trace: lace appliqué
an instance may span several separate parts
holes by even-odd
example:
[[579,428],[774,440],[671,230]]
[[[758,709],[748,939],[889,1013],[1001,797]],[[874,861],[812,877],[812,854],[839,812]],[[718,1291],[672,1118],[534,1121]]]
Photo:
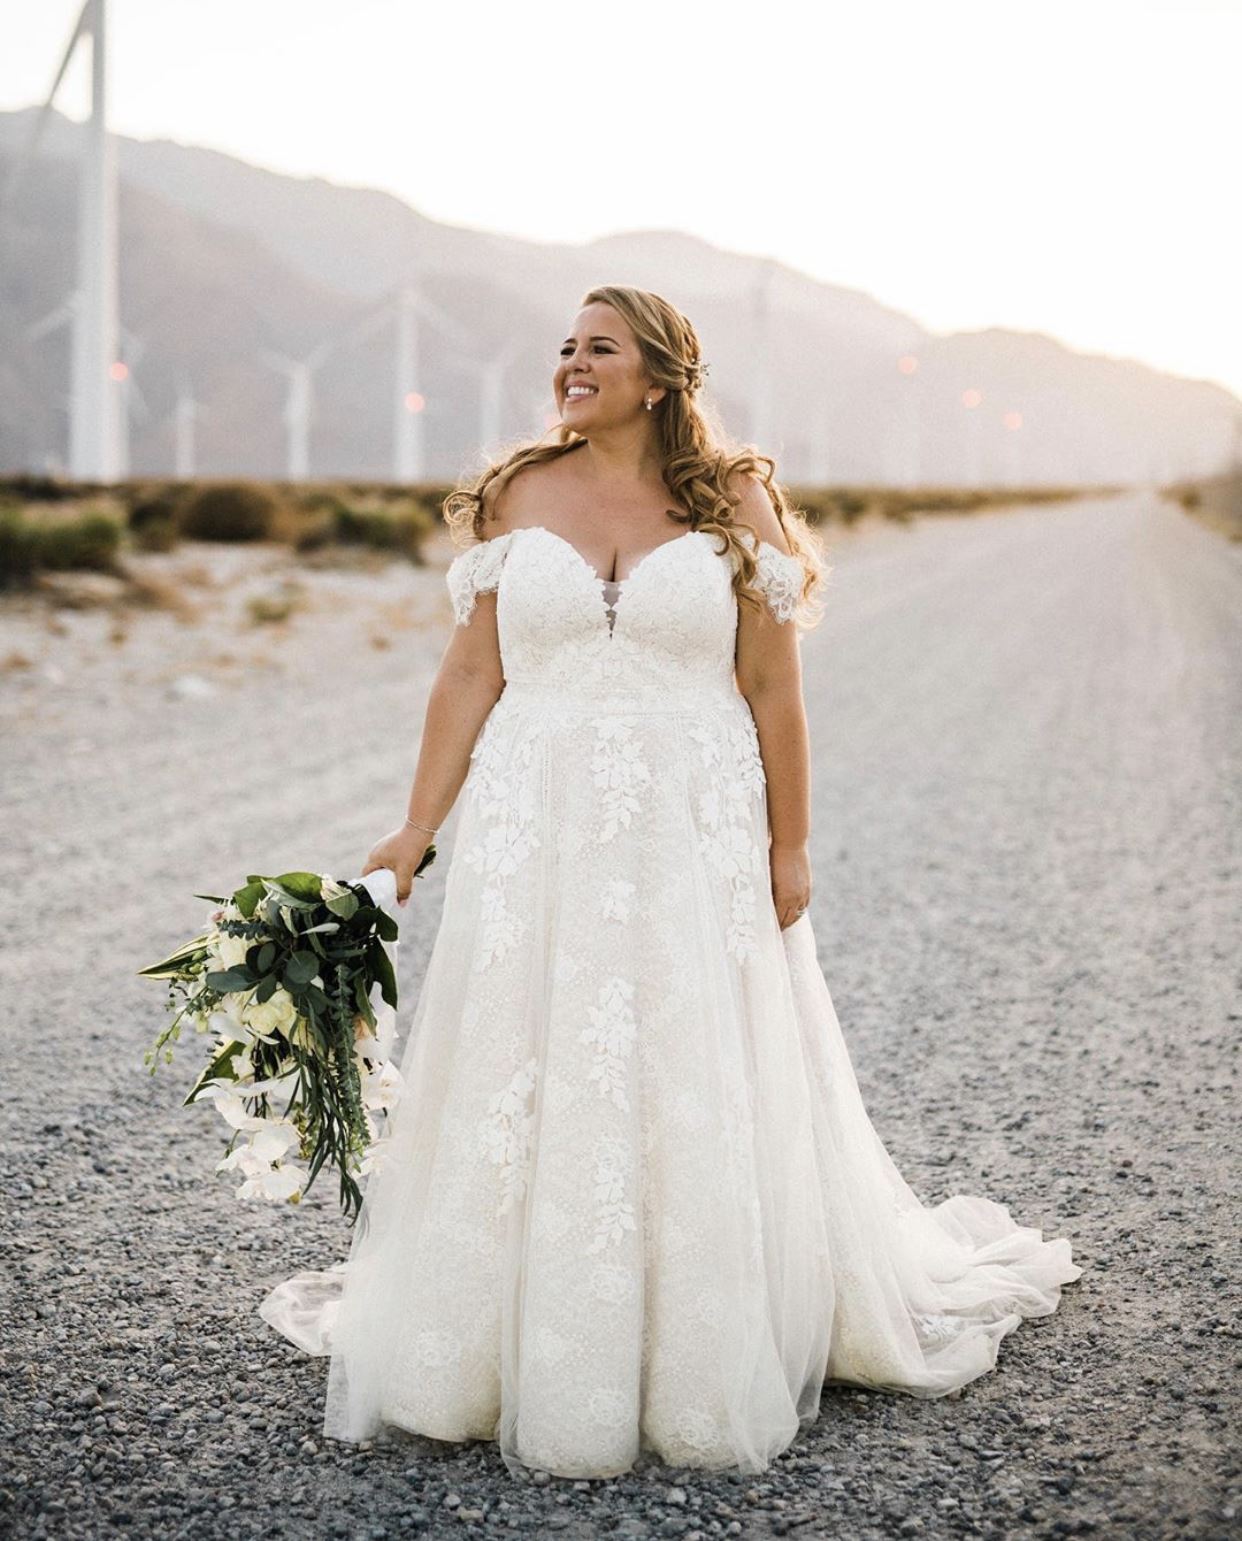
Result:
[[601,918],[616,921],[623,924],[629,921],[631,913],[631,902],[637,891],[635,884],[623,878],[613,878],[602,881],[598,891],[598,907]]
[[635,1207],[626,1197],[627,1183],[632,1157],[632,1153],[623,1139],[605,1136],[596,1144],[594,1168],[594,1194],[597,1213],[595,1235],[587,1249],[588,1253],[596,1253],[621,1242],[625,1233],[636,1231]]
[[757,553],[757,570],[753,586],[762,592],[775,618],[782,623],[794,618],[801,605],[805,570],[799,560],[767,542],[762,542]]
[[635,986],[622,978],[612,977],[599,988],[598,1005],[587,1008],[592,1023],[579,1033],[580,1042],[596,1047],[597,1057],[588,1074],[590,1079],[597,1082],[601,1096],[623,1111],[631,1110],[626,1090],[627,1064],[632,1055],[637,1033],[637,1026],[630,1004]]
[[501,1168],[500,1181],[502,1196],[496,1211],[498,1216],[506,1213],[525,1195],[530,1161],[530,1148],[534,1125],[533,1097],[538,1075],[538,1060],[533,1055],[513,1076],[507,1085],[490,1100],[488,1116],[480,1128],[482,1149],[489,1159]]
[[632,724],[618,717],[603,717],[595,720],[596,744],[591,763],[595,786],[601,789],[602,821],[599,833],[601,840],[613,840],[622,826],[630,828],[633,816],[643,808],[638,792],[650,784],[650,771],[642,756],[640,744],[634,740]]
[[455,1368],[460,1362],[463,1351],[463,1344],[459,1335],[450,1331],[427,1328],[419,1331],[414,1340],[413,1363],[435,1371],[446,1371]]
[[952,1315],[936,1313],[912,1314],[912,1322],[920,1339],[929,1344],[942,1344],[949,1343],[962,1334],[964,1326],[962,1319]]
[[688,728],[689,736],[699,746],[701,762],[709,779],[697,795],[701,846],[711,866],[728,885],[730,892],[726,944],[729,951],[743,961],[756,952],[757,884],[766,867],[755,833],[758,818],[756,806],[766,782],[754,719],[733,717],[710,725],[696,724]]
[[620,1307],[630,1305],[637,1299],[639,1275],[635,1269],[614,1263],[601,1262],[595,1265],[590,1277],[590,1288],[592,1296],[609,1306]]
[[465,626],[472,616],[478,593],[492,591],[498,588],[500,575],[512,536],[512,531],[469,547],[453,559],[446,571],[445,577],[456,623]]
[[471,786],[476,799],[480,825],[478,836],[462,854],[463,863],[483,874],[484,883],[480,898],[480,934],[475,966],[481,970],[508,955],[526,936],[530,921],[506,903],[506,885],[541,842],[533,829],[538,791],[532,769],[535,760],[533,739],[525,737],[515,744],[511,734],[501,733],[495,707],[472,750]]

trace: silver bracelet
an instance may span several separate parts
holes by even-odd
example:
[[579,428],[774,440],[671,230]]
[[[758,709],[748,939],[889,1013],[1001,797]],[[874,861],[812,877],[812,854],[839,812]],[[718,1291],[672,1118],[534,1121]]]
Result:
[[438,833],[438,829],[434,829],[417,823],[406,816],[405,823],[417,829],[434,834]]

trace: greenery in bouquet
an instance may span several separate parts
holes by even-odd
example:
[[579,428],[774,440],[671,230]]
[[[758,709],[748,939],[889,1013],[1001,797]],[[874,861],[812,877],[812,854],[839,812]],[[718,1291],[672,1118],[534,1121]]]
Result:
[[[364,882],[345,882],[310,872],[288,872],[275,877],[252,875],[229,899],[207,894],[194,895],[215,904],[210,928],[139,974],[168,981],[167,1007],[173,1016],[143,1056],[153,1075],[161,1057],[170,1062],[185,1019],[200,1033],[212,1035],[207,1062],[183,1104],[209,1099],[234,1132],[218,1169],[241,1172],[240,1199],[299,1202],[325,1164],[338,1171],[342,1209],[356,1220],[363,1205],[358,1181],[378,1164],[381,1129],[401,1094],[400,1070],[388,1058],[380,1017],[390,1029],[397,1004],[396,976],[387,946],[398,938],[398,922],[374,900]],[[429,845],[416,876],[435,858]]]

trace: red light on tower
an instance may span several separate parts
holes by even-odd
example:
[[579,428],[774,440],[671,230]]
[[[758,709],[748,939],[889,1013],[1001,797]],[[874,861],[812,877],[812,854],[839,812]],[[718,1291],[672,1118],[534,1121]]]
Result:
[[906,354],[902,356],[898,361],[897,367],[902,374],[909,376],[914,374],[917,370],[919,362],[916,356]]
[[1008,411],[1003,415],[1002,420],[1003,424],[1007,429],[1014,430],[1020,429],[1023,424],[1023,418],[1021,413],[1017,411]]
[[974,408],[981,404],[983,397],[982,393],[978,389],[970,388],[963,392],[962,399],[962,404],[968,408]]
[[127,365],[122,361],[116,361],[109,368],[109,377],[114,381],[120,382],[126,380],[129,375],[129,370]]
[[424,410],[426,406],[426,398],[421,394],[415,391],[405,393],[403,404],[406,411],[411,414],[416,414]]

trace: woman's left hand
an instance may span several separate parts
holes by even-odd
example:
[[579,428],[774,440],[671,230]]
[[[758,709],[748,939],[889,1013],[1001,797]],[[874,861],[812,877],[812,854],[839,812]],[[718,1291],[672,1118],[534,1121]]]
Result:
[[773,900],[781,929],[785,929],[798,920],[810,903],[812,879],[809,846],[805,843],[795,846],[771,846],[769,854]]

